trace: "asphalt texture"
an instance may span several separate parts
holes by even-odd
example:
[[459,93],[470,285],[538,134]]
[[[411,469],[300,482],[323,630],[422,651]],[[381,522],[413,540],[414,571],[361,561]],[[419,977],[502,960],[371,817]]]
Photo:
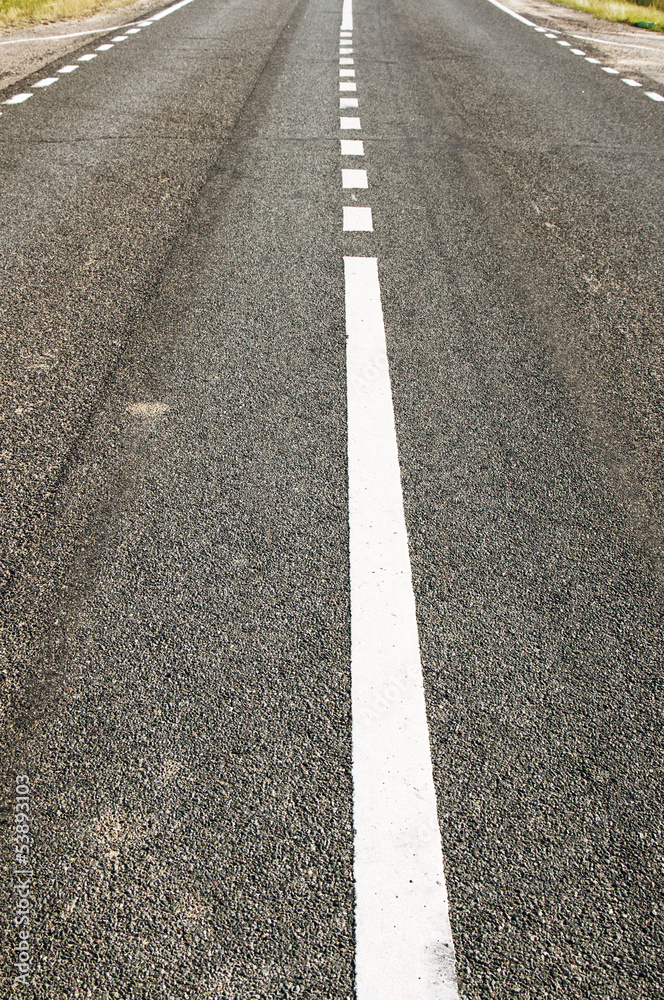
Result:
[[[34,814],[33,964],[30,987],[10,986],[12,877],[2,880],[2,991],[42,998],[352,998],[354,973],[349,597],[343,254],[378,257],[460,998],[656,998],[664,996],[662,601],[664,595],[662,107],[482,0],[355,0],[353,41],[366,159],[369,187],[375,233],[342,233],[337,78],[341,5],[314,0],[196,0],[26,101],[4,109],[0,121],[2,554],[3,864],[10,875],[14,775],[30,774]],[[19,92],[77,57],[71,54],[4,94]]]

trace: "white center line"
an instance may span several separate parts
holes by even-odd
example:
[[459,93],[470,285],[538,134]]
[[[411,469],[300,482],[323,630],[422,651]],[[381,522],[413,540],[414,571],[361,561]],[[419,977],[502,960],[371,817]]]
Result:
[[342,139],[340,141],[341,151],[341,155],[348,156],[364,156],[364,146],[362,140],[348,140]]
[[131,28],[126,30],[128,35],[138,33],[140,33],[141,28]]
[[342,189],[360,188],[367,189],[368,185],[367,171],[364,169],[342,169]]
[[3,104],[8,105],[12,105],[19,104],[24,102],[33,96],[32,93],[19,93],[4,101]]
[[412,582],[377,264],[376,258],[344,257],[347,344],[352,708],[356,915],[356,1000],[458,1000],[453,945],[450,927],[421,668],[415,604]]
[[574,54],[578,56],[583,56],[585,55],[585,51],[577,48],[571,48],[570,51]]
[[373,232],[372,211],[370,207],[343,206],[343,231],[347,232],[351,231],[366,232]]
[[587,61],[592,64],[600,65],[600,60],[596,58],[592,57],[586,57],[586,61]]
[[558,38],[557,43],[558,44],[565,47],[569,47],[572,45],[569,42],[564,40],[559,39]]
[[339,57],[339,65],[351,66],[354,65],[354,59],[351,57],[345,57],[341,56],[343,57]]
[[125,40],[127,40],[128,36],[126,35],[118,35],[120,36],[116,36],[111,40],[114,42],[121,42]]

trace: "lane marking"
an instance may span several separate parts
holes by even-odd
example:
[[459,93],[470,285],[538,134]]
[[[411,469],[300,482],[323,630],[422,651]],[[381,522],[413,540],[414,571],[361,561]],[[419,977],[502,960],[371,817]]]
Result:
[[339,86],[339,91],[353,92],[356,91],[357,87],[356,83],[348,81],[340,81]]
[[4,101],[3,104],[6,105],[13,105],[22,103],[26,101],[34,95],[31,93],[19,93]]
[[371,207],[343,206],[343,231],[347,232],[352,231],[358,231],[373,232],[372,212]]
[[558,44],[565,47],[569,47],[572,45],[568,41],[560,39],[557,39],[557,44]]
[[97,47],[96,51],[100,52],[107,51],[113,48],[113,44],[107,43],[101,45]]
[[192,2],[192,0],[179,0],[179,2],[154,15],[149,16],[151,23],[162,19]]
[[348,169],[342,168],[342,188],[347,189],[358,188],[368,189],[368,179],[366,169]]
[[358,108],[358,98],[339,98],[339,105],[340,109],[345,109]]
[[663,96],[656,92],[644,92],[646,96],[654,101],[659,102],[664,102],[664,96]]
[[605,73],[612,75],[618,75],[620,71],[612,67],[603,66],[602,69]]
[[339,59],[339,65],[351,66],[354,65],[354,60],[352,57],[348,57],[340,56]]
[[341,151],[341,155],[348,156],[364,156],[364,146],[362,140],[352,140],[340,139]]
[[136,28],[131,28],[127,29],[127,34],[129,35],[133,34],[140,33],[141,29],[134,27]]
[[664,47],[650,46],[645,46],[636,44],[613,41],[606,39],[601,39],[589,36],[586,36],[575,34],[570,35],[577,39],[590,41],[613,46],[634,48],[637,49],[646,49],[657,52],[660,54],[664,54]]
[[59,78],[55,77],[47,77],[33,84],[33,87],[38,88],[44,88],[52,85],[53,83],[58,82]]
[[121,36],[116,36],[111,40],[114,42],[121,42],[128,39],[126,38],[130,37],[126,35],[119,35]]
[[[356,1000],[458,1000],[452,936],[450,927],[424,695],[417,626],[377,264],[376,257],[344,257],[347,347],[348,445],[351,617],[354,867],[356,898]],[[374,710],[378,702],[386,704],[385,710]]]
[[[75,71],[79,68],[77,65],[66,65],[59,68],[57,72],[67,74],[71,73]],[[93,55],[88,58],[97,58]],[[81,60],[87,58],[85,57],[81,57]]]
[[633,79],[629,78],[622,78],[622,82],[627,85],[631,87],[641,87],[642,85],[641,83]]
[[343,0],[342,14],[341,31],[352,31],[353,25],[352,0]]
[[579,56],[583,56],[585,55],[585,51],[577,48],[571,48],[570,51],[574,54]]
[[361,130],[361,122],[359,117],[340,117],[340,129],[351,130]]
[[78,61],[81,62],[85,62],[90,61],[93,59],[97,58],[96,54],[94,53],[89,53],[79,57]]
[[340,68],[339,71],[339,77],[355,77],[355,69],[348,69]]
[[537,26],[531,21],[502,4],[496,0],[488,0],[488,2],[492,3],[494,6],[508,14],[522,23],[533,28]]
[[600,65],[600,60],[593,57],[586,57],[586,61],[587,61],[592,64]]

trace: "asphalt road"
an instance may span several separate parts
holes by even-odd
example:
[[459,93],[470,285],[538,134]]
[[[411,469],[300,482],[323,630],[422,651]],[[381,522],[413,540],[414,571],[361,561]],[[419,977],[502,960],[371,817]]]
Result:
[[[86,62],[78,59],[109,39],[98,38],[0,95],[34,94],[0,110],[2,556],[3,952],[5,995],[70,998],[353,998],[355,966],[344,255],[378,258],[438,811],[460,998],[648,1000],[664,996],[662,601],[664,595],[663,104],[645,95],[663,91],[643,76],[631,87],[586,58],[482,0],[355,0],[353,46],[364,159],[339,157],[339,4],[313,0],[195,0]],[[34,867],[30,986],[12,986],[14,792],[17,773],[30,775]],[[372,207],[374,232],[343,232],[342,206]],[[367,169],[369,190],[342,191],[341,166]]]

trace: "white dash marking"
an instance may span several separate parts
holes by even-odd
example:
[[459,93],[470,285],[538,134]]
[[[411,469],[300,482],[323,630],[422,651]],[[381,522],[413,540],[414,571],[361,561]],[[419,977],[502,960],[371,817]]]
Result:
[[545,37],[553,39],[557,39],[557,35],[551,32],[547,32],[545,35]]
[[578,56],[583,56],[585,55],[585,51],[577,48],[571,48],[570,51],[574,54]]
[[339,103],[340,109],[347,109],[358,108],[358,98],[340,98]]
[[120,36],[116,36],[112,39],[113,41],[114,42],[121,42],[125,40],[127,40],[128,36],[126,35],[118,35]]
[[372,211],[370,207],[343,206],[343,231],[366,231],[373,232]]
[[627,85],[631,87],[637,87],[637,88],[642,86],[642,84],[635,80],[630,78],[622,78],[622,82]]
[[36,88],[45,88],[57,82],[59,78],[53,77],[48,77],[36,82],[33,86]]
[[354,59],[351,57],[339,57],[339,65],[351,66],[354,65]]
[[664,102],[664,96],[663,96],[656,92],[644,92],[647,97],[656,102]]
[[592,64],[599,65],[600,65],[600,60],[596,58],[592,57],[586,57],[586,61],[587,61]]
[[85,62],[90,61],[98,57],[95,53],[88,53],[79,58],[78,62]]
[[547,31],[548,30],[544,27],[533,25],[535,31],[539,33],[543,33]]
[[348,189],[357,188],[368,189],[368,184],[367,171],[364,169],[342,169],[342,189]]
[[559,39],[558,38],[557,43],[558,44],[565,47],[571,47],[571,43],[568,43],[570,42],[563,40]]
[[339,55],[352,55],[353,53],[353,48],[351,47],[343,47],[343,46],[339,48]]
[[355,69],[339,68],[339,77],[355,77]]
[[128,36],[129,35],[137,33],[140,33],[141,29],[139,28],[131,28],[127,29],[127,31]]
[[[61,73],[67,74],[71,73],[75,71],[79,68],[77,65],[66,65],[59,68],[58,72]],[[94,55],[90,58],[97,58]],[[85,59],[87,57],[81,57],[81,59]]]
[[340,117],[340,129],[351,130],[361,130],[361,121],[359,117]]
[[355,82],[347,81],[340,81],[339,86],[339,91],[351,92],[355,92],[357,90],[357,86]]
[[604,66],[602,68],[605,73],[612,75],[618,75],[620,71],[612,67],[608,67]]
[[107,51],[113,48],[113,44],[107,43],[101,45],[97,47],[96,51],[100,52]]
[[377,263],[376,258],[344,257],[347,348],[348,450],[350,549],[354,866],[356,901],[356,1000],[458,1000],[454,960],[430,750],[413,590]]
[[341,155],[350,156],[364,156],[364,146],[362,140],[350,140],[342,139],[340,141],[341,151]]
[[11,105],[20,104],[26,101],[34,95],[31,93],[19,93],[4,101],[3,104],[7,105]]
[[352,31],[353,27],[352,0],[343,0],[341,31],[347,30]]
[[153,18],[149,20],[137,21],[136,24],[140,27],[146,27],[151,26],[154,22]]

